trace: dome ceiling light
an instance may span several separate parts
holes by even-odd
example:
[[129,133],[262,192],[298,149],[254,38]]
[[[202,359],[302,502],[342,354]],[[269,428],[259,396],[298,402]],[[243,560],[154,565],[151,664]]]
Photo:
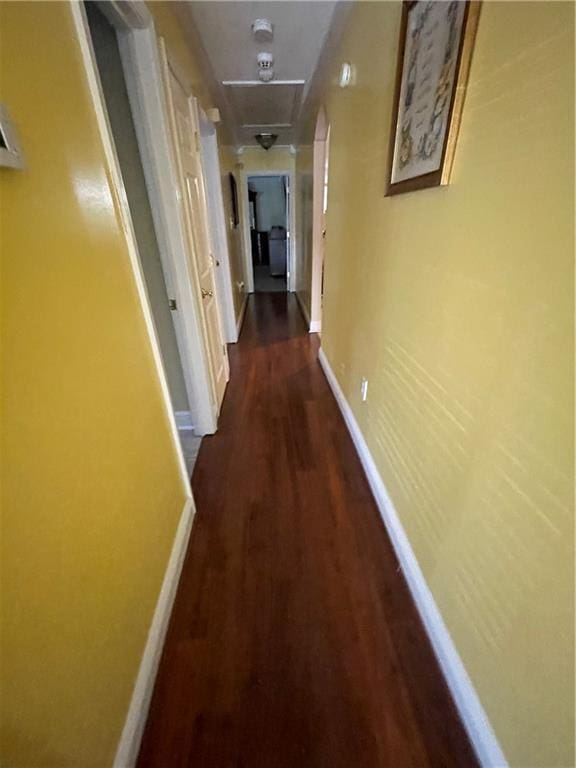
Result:
[[269,150],[275,143],[278,137],[278,134],[266,133],[260,133],[253,136],[256,140],[265,150]]
[[258,42],[270,42],[273,38],[273,25],[268,19],[262,18],[264,19],[256,19],[252,25],[252,32],[254,39]]

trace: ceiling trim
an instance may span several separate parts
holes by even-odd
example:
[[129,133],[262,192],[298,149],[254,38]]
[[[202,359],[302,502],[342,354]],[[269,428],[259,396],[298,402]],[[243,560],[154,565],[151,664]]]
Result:
[[243,124],[240,126],[244,129],[274,128],[291,128],[293,125],[293,123],[268,123],[264,124]]
[[264,86],[268,87],[272,86],[301,85],[306,85],[306,79],[298,79],[296,80],[273,80],[268,82],[264,82],[259,80],[225,80],[221,81],[223,86],[228,87],[253,87]]

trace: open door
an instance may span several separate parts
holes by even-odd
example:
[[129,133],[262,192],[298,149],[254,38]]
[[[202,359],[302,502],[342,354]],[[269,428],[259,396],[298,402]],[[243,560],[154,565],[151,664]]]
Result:
[[169,110],[175,157],[179,173],[180,191],[179,199],[187,231],[192,279],[197,289],[198,299],[201,304],[205,338],[211,373],[215,410],[219,413],[229,375],[229,367],[227,351],[223,338],[215,287],[214,260],[210,245],[208,213],[202,169],[202,163],[199,132],[198,110],[195,98],[187,92],[172,69],[162,45],[162,52],[165,86]]

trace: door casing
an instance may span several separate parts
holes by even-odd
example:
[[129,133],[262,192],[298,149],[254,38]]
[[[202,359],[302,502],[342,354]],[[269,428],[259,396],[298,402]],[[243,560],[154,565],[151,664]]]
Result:
[[254,293],[254,281],[250,237],[250,220],[248,190],[248,179],[252,176],[284,176],[289,178],[289,214],[288,265],[289,273],[287,283],[287,290],[293,293],[296,289],[296,277],[297,251],[295,207],[296,195],[296,173],[292,170],[254,170],[241,170],[240,177],[241,219],[244,248],[243,247],[245,281],[247,293]]
[[107,0],[97,4],[116,30],[128,93],[141,154],[167,288],[176,301],[178,320],[175,325],[177,339],[195,434],[200,436],[214,433],[217,428],[217,412],[212,401],[212,390],[201,317],[201,308],[198,304],[188,265],[185,226],[178,211],[178,179],[171,148],[171,141],[157,37],[152,17],[144,2]]
[[312,252],[310,325],[310,332],[321,332],[322,324],[322,306],[323,276],[325,249],[326,216],[324,208],[324,200],[326,177],[328,170],[329,142],[330,128],[325,110],[321,107],[317,118],[313,148],[313,193],[312,214],[313,218],[312,237]]
[[201,322],[210,377],[212,403],[217,417],[229,377],[229,365],[226,346],[224,341],[217,297],[215,266],[202,160],[198,103],[186,80],[174,65],[167,53],[164,41],[159,39],[173,150],[178,171],[179,194],[179,208],[185,224],[189,257],[188,262],[194,293],[201,310]]
[[216,274],[216,284],[223,334],[227,343],[235,343],[238,339],[238,331],[236,325],[232,279],[225,213],[224,209],[222,183],[216,131],[213,124],[200,109],[200,137],[202,152],[202,163],[204,171],[213,252],[217,261],[215,270]]

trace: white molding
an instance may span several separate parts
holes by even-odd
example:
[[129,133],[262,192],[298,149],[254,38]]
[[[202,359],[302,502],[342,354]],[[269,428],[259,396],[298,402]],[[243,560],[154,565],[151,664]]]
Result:
[[276,170],[247,170],[243,168],[240,173],[240,201],[241,205],[240,218],[240,223],[242,230],[242,235],[244,258],[245,280],[248,293],[254,293],[254,281],[250,235],[248,184],[248,178],[255,176],[261,177],[272,176],[287,176],[289,180],[289,251],[287,255],[287,266],[290,274],[287,284],[287,292],[295,292],[296,280],[297,250],[296,213],[296,206],[297,194],[295,170],[280,169]]
[[177,429],[159,344],[147,292],[126,193],[108,119],[84,4],[79,2],[70,2],[69,6],[84,67],[99,134],[104,152],[106,168],[109,175],[112,196],[117,202],[117,212],[127,248],[130,265],[151,350],[165,412],[177,460],[182,487],[187,497],[190,493],[189,478]]
[[171,143],[171,138],[165,107],[164,88],[155,29],[152,21],[146,29],[130,29],[119,33],[118,42],[146,180],[158,240],[163,271],[169,296],[176,298],[178,310],[172,314],[188,398],[198,436],[216,432],[217,416],[213,405],[209,363],[205,346],[202,322],[202,309],[199,305],[189,264],[187,241],[178,198],[179,190]]
[[151,14],[143,0],[119,0],[101,0],[98,4],[99,8],[108,19],[112,26],[117,29],[145,29],[151,24],[152,20]]
[[210,373],[202,326],[202,310],[197,301],[192,274],[189,267],[188,248],[178,200],[178,184],[171,145],[171,137],[165,108],[164,89],[155,31],[153,23],[147,30],[135,30],[119,35],[119,43],[131,105],[135,115],[135,125],[142,154],[144,167],[160,248],[160,252],[167,288],[177,301],[178,310],[173,317],[187,391],[197,433],[201,435],[213,433],[216,429],[216,415],[212,401]]
[[326,136],[322,139],[315,138],[313,145],[313,175],[312,208],[312,250],[310,256],[312,262],[310,291],[311,295],[310,306],[310,313],[313,321],[321,323],[322,319],[322,286],[323,264],[325,256],[325,244],[324,231],[326,224],[323,207],[324,199],[324,181],[327,161],[329,153],[329,126],[324,109],[322,106],[317,117],[316,134]]
[[425,578],[397,512],[350,406],[322,348],[320,348],[318,358],[344,419],[367,477],[369,484],[400,563],[411,593],[458,711],[481,765],[485,768],[507,768],[508,764],[476,691],[460,657]]
[[239,209],[239,225],[241,229],[241,239],[242,245],[244,280],[246,287],[246,293],[254,293],[254,279],[251,248],[249,214],[249,201],[247,185],[247,171],[241,170],[239,176]]
[[244,294],[244,299],[243,304],[238,317],[236,326],[238,339],[239,339],[243,323],[248,302],[248,294]]
[[309,332],[312,333],[319,333],[321,330],[321,323],[320,319],[315,321],[311,321],[309,327]]
[[223,198],[217,136],[213,125],[203,112],[199,109],[201,131],[200,138],[202,163],[205,182],[207,205],[207,212],[210,224],[209,235],[214,263],[214,270],[218,304],[225,343],[235,343],[237,339],[232,282],[226,223]]
[[142,658],[137,675],[125,723],[112,768],[131,768],[136,764],[162,651],[189,539],[195,512],[195,506],[192,497],[188,497],[181,516],[152,620]]
[[174,415],[175,415],[176,424],[179,431],[189,431],[194,429],[191,411],[176,411]]

